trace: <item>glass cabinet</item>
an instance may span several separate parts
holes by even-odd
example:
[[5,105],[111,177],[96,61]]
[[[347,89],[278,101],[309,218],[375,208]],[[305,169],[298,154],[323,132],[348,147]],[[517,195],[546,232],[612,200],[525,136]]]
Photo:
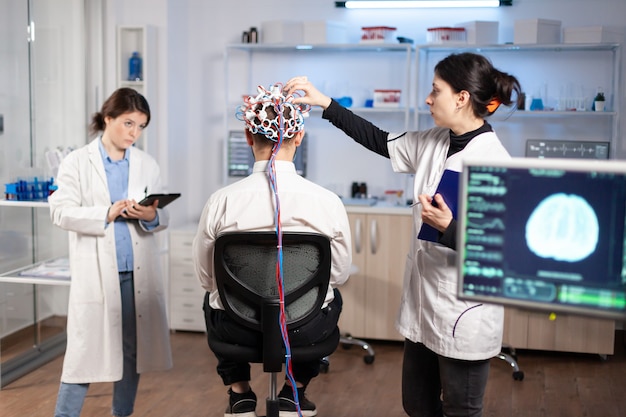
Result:
[[[3,39],[0,49],[0,177],[3,185],[21,179],[28,180],[34,177],[49,179],[55,175],[58,162],[51,157],[59,150],[67,150],[83,145],[87,139],[87,124],[85,95],[85,67],[84,0],[60,0],[53,2],[42,0],[0,0],[0,29]],[[4,386],[64,350],[69,281],[41,280],[23,276],[19,272],[45,261],[68,255],[67,233],[52,226],[47,202],[26,202],[6,201],[3,193],[0,209],[0,385]]]

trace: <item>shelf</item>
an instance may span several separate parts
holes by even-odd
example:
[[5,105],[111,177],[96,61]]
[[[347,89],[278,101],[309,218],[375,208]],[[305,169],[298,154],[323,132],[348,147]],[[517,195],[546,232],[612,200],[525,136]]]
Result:
[[[158,105],[157,101],[156,83],[158,67],[157,56],[157,29],[151,25],[145,25],[133,26],[121,25],[117,27],[116,58],[116,88],[131,88],[136,90],[146,98],[152,111],[152,119],[156,116]],[[151,123],[143,132],[135,144],[138,148],[148,152],[155,156],[159,147],[155,129]],[[134,52],[138,52],[142,60],[142,80],[129,80],[129,60]]]
[[[534,111],[518,110],[513,112],[507,111],[499,111],[490,116],[487,120],[495,118],[515,118],[519,117],[532,118],[536,117],[540,118],[549,117],[612,117],[618,116],[616,112],[602,111],[604,112],[586,111]],[[419,110],[418,113],[421,116],[430,116],[430,110]]]
[[141,88],[145,85],[144,80],[140,81],[119,80],[119,86],[122,87],[129,87],[137,89]]
[[49,203],[46,201],[20,201],[0,199],[0,206],[13,207],[21,207],[42,208],[49,208]]
[[[413,108],[399,107],[395,108],[387,107],[349,107],[348,109],[355,113],[374,113],[372,114],[381,113],[396,113],[403,114],[408,111],[413,113],[414,109]],[[316,110],[321,111],[321,108]]]
[[[305,74],[318,83],[332,97],[352,97],[354,106],[348,109],[362,116],[376,116],[383,118],[403,119],[404,131],[409,129],[411,118],[415,111],[414,99],[415,95],[412,86],[412,64],[415,58],[415,45],[406,43],[288,44],[238,43],[226,45],[224,52],[225,106],[224,124],[226,132],[223,137],[231,139],[231,131],[242,131],[241,121],[235,125],[237,107],[241,105],[242,95],[254,94],[257,84],[264,79],[270,78],[286,81],[298,73]],[[402,91],[400,107],[362,107],[377,89],[396,89]],[[234,179],[229,174],[228,169],[223,169],[223,183],[227,184]],[[229,146],[223,146],[224,160],[229,161]],[[312,107],[311,113],[318,115],[323,111],[318,107]],[[340,75],[334,70],[339,64],[343,68]]]
[[28,276],[20,276],[4,275],[0,275],[0,282],[5,283],[31,284],[38,285],[68,286],[70,286],[71,282],[69,278],[66,279],[60,278],[32,277]]
[[[0,275],[0,282],[8,283],[31,284],[54,285],[68,286],[72,283],[68,272],[66,276],[65,273],[60,273],[58,266],[60,264],[65,265],[67,258],[57,258],[26,266]],[[32,275],[20,275],[24,272],[37,269],[37,272]],[[50,269],[50,275],[46,275],[44,267],[49,264],[52,265]],[[67,262],[67,268],[69,268],[69,262]],[[66,270],[64,266],[62,270]]]
[[259,52],[282,52],[291,53],[300,51],[305,52],[391,52],[395,51],[400,52],[405,52],[415,50],[415,46],[411,44],[389,43],[375,43],[371,44],[289,44],[232,44],[227,46],[228,49]]
[[[392,113],[405,114],[405,112],[413,112],[416,110],[413,108],[407,108],[403,106],[399,107],[366,107],[354,106],[352,107],[348,107],[349,110],[355,113],[367,113],[371,114],[388,113]],[[311,107],[310,113],[318,114],[323,112],[323,109],[317,106]],[[237,109],[242,103],[231,103],[227,108]],[[234,117],[234,110],[233,112],[233,119]]]
[[463,52],[471,51],[474,52],[497,52],[508,51],[519,52],[525,51],[532,52],[538,52],[543,51],[547,52],[564,51],[613,51],[619,49],[619,44],[609,43],[600,43],[598,44],[508,44],[486,45],[452,44],[446,45],[441,44],[433,45],[435,44],[417,46],[417,49],[429,52],[450,52],[448,51]]
[[[493,124],[495,129],[501,132],[505,147],[516,156],[524,156],[525,150],[519,145],[529,138],[561,139],[565,137],[573,141],[606,141],[610,143],[611,158],[620,158],[620,121],[622,101],[621,87],[622,61],[620,43],[576,44],[555,44],[502,44],[492,45],[440,44],[418,45],[415,53],[417,101],[419,108],[414,117],[416,130],[432,126],[430,112],[423,104],[431,87],[430,83],[434,66],[445,55],[466,52],[481,54],[493,62],[497,69],[516,76],[525,92],[527,101],[531,96],[543,96],[544,103],[549,102],[549,108],[564,108],[568,100],[584,100],[586,111],[546,110],[542,111],[514,110],[505,105],[486,120]],[[607,96],[607,111],[597,112],[589,110],[598,88],[602,88]],[[506,121],[515,121],[516,126],[506,126]]]

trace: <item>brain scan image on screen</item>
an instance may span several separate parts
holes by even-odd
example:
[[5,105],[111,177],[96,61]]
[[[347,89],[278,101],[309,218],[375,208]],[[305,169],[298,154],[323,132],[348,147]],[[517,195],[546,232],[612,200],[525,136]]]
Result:
[[542,200],[532,212],[526,224],[525,235],[527,246],[536,256],[566,262],[577,262],[583,260],[594,252],[598,243],[599,235],[599,223],[595,211],[585,199],[577,195],[561,193],[555,193]]

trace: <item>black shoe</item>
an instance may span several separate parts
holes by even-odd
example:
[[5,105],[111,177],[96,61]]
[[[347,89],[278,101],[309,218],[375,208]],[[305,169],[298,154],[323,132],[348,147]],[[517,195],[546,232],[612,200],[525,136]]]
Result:
[[255,411],[257,399],[255,393],[251,390],[245,393],[235,393],[230,389],[228,390],[229,398],[229,404],[225,412],[224,417],[257,417]]
[[[299,417],[297,406],[294,400],[292,388],[289,386],[284,386],[280,393],[278,394],[279,406],[279,417]],[[304,417],[312,417],[317,415],[317,410],[315,404],[306,398],[304,391],[304,388],[298,388],[298,398],[301,414]]]

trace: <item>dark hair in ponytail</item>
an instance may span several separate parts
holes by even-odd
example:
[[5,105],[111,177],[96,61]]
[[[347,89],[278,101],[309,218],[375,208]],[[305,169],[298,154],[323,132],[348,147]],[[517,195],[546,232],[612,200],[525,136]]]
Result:
[[[514,103],[519,106],[522,100],[522,92],[520,82],[513,76],[496,69],[486,57],[473,53],[460,53],[450,55],[439,62],[435,67],[435,73],[443,80],[450,85],[455,92],[466,91],[470,93],[470,100],[474,114],[478,117],[483,118],[493,113],[499,104],[510,105]],[[492,102],[495,106],[489,106]]]
[[117,90],[103,103],[101,111],[96,113],[92,117],[92,121],[90,125],[90,133],[95,134],[105,129],[105,117],[115,118],[123,114],[136,111],[143,113],[147,116],[146,127],[150,121],[150,109],[147,100],[142,95],[132,88],[121,88]]

